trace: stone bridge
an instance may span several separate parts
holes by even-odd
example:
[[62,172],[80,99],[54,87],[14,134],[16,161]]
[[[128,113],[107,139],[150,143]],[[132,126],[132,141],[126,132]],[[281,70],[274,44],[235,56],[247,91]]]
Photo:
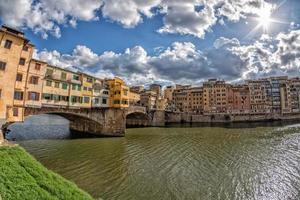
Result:
[[[131,106],[131,107],[122,109],[112,108],[82,108],[78,109],[50,107],[34,108],[26,107],[24,113],[25,119],[30,116],[44,114],[53,114],[61,116],[69,120],[70,124],[70,130],[74,132],[87,133],[95,135],[104,136],[124,136],[126,127],[134,127],[149,126],[153,125],[156,126],[162,124],[157,122],[162,120],[157,118],[164,115],[164,111],[155,111],[147,112],[146,107],[136,106]],[[163,120],[163,126],[164,124],[164,118]]]

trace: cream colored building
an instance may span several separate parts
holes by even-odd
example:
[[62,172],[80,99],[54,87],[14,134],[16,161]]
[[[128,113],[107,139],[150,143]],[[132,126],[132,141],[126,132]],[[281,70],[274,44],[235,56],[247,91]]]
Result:
[[[30,61],[32,57],[34,46],[30,44],[29,40],[25,38],[24,33],[14,29],[6,26],[2,26],[0,30],[0,123],[5,120],[10,121],[22,121],[24,120],[23,116],[25,100],[26,78],[27,73],[29,66]],[[18,74],[20,81],[16,81]],[[21,75],[23,79],[20,79]]]
[[138,93],[131,91],[129,93],[129,105],[133,106],[136,105],[140,105],[141,95]]
[[108,107],[109,105],[109,89],[108,84],[105,80],[97,78],[95,78],[94,81],[93,90],[93,94],[92,107]]

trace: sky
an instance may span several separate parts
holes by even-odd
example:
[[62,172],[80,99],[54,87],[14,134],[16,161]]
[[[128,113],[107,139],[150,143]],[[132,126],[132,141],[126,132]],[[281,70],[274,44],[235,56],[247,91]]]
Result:
[[0,0],[0,22],[24,31],[26,35],[36,47],[34,57],[60,67],[71,69],[80,70],[102,78],[118,76],[124,79],[131,85],[158,83],[163,85],[178,84],[190,84],[197,85],[210,78],[223,79],[233,83],[238,83],[248,79],[255,79],[265,77],[287,75],[292,77],[300,75],[300,0],[144,0],[9,0]]

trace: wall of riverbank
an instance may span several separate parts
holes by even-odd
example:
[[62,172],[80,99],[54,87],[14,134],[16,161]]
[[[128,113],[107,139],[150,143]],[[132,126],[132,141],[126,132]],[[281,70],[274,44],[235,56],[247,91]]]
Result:
[[274,121],[281,121],[296,120],[300,120],[300,113],[278,114],[224,114],[209,114],[203,115],[187,113],[180,113],[166,112],[165,118],[165,122],[168,123],[214,123],[247,122],[253,122]]
[[0,149],[0,194],[2,199],[9,200],[17,200],[50,199],[58,199],[62,200],[64,199],[89,200],[93,198],[90,195],[80,189],[73,183],[47,169],[30,155],[22,148],[17,146],[2,146]]

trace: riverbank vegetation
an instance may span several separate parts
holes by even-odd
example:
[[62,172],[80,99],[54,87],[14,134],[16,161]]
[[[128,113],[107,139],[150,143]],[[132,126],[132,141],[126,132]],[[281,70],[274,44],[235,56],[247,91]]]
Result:
[[9,199],[18,200],[26,200],[26,199],[30,200],[55,199],[59,200],[66,199],[74,199],[78,200],[93,199],[90,195],[80,189],[74,184],[44,167],[23,149],[20,147],[15,146],[11,147],[0,147],[0,194],[3,200],[11,200]]

